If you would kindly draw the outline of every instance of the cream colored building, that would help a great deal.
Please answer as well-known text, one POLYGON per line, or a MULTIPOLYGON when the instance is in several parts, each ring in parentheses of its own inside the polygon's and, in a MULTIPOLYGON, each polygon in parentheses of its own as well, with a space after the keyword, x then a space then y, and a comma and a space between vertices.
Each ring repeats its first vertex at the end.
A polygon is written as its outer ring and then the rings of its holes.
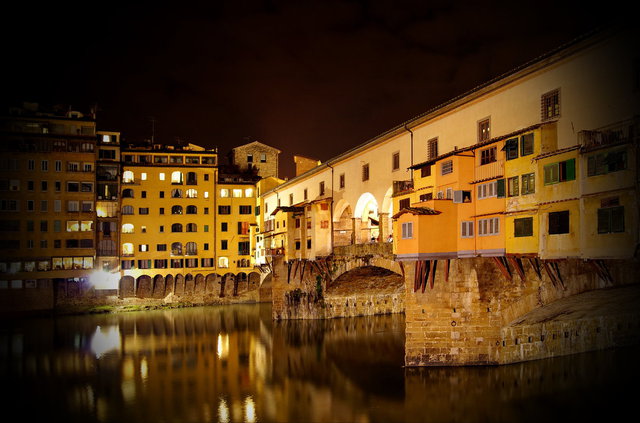
MULTIPOLYGON (((352 242, 387 241, 392 230, 390 218, 395 212, 392 201, 394 194, 414 189, 411 166, 492 139, 498 140, 510 134, 544 123, 555 123, 558 151, 579 145, 579 134, 631 119, 640 114, 635 53, 639 50, 637 30, 630 28, 619 28, 601 32, 572 42, 500 77, 475 88, 469 92, 404 123, 319 165, 263 194, 265 229, 265 240, 271 238, 273 247, 286 247, 284 254, 287 260, 301 255, 310 258, 331 254, 332 246, 352 242), (314 206, 319 203, 329 204, 329 233, 319 230, 311 232, 311 248, 301 254, 290 243, 296 239, 292 234, 284 235, 277 219, 284 220, 283 214, 302 213, 285 207, 305 207, 304 219, 312 222, 312 228, 325 219, 322 210, 314 206)), ((620 201, 636 206, 621 197, 620 201)), ((296 229, 289 226, 286 231, 292 232, 296 229)))

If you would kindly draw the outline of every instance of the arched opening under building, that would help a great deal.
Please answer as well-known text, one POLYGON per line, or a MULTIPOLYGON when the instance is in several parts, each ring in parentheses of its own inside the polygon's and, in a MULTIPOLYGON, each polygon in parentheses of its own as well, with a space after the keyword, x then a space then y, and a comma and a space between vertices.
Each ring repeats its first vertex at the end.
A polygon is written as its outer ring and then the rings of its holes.
POLYGON ((341 199, 338 203, 335 210, 334 227, 334 246, 344 246, 354 244, 353 229, 353 212, 351 206, 345 200, 341 199))

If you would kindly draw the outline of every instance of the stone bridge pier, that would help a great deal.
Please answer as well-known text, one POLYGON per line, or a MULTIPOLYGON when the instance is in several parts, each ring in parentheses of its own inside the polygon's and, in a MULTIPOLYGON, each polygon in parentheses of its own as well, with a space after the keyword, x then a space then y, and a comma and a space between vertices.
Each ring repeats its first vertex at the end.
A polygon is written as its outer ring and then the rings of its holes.
POLYGON ((619 261, 609 263, 607 274, 594 271, 593 263, 578 259, 566 259, 551 263, 535 259, 527 261, 496 258, 471 258, 463 259, 414 262, 405 262, 405 365, 415 366, 498 365, 640 343, 640 285, 624 283, 635 282, 638 267, 635 263, 619 261))
POLYGON ((333 255, 312 261, 298 260, 285 261, 282 256, 272 257, 270 279, 274 320, 297 319, 316 319, 396 313, 405 313, 405 365, 412 366, 498 365, 640 343, 640 285, 636 281, 638 262, 620 260, 592 261, 573 259, 546 261, 537 258, 487 257, 441 260, 395 261, 389 245, 375 243, 337 247, 333 255), (327 295, 327 290, 340 276, 349 278, 363 268, 384 269, 401 279, 403 286, 397 294, 378 295, 354 290, 346 295, 337 296, 327 295))

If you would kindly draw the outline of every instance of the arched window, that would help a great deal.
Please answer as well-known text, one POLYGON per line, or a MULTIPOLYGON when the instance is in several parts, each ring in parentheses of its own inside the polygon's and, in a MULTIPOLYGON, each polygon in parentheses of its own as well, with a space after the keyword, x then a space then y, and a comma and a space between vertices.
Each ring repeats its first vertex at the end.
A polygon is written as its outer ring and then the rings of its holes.
POLYGON ((188 189, 186 192, 186 198, 197 198, 198 194, 197 190, 195 189, 188 189))
POLYGON ((134 225, 130 223, 127 223, 122 225, 122 233, 134 233, 134 225))
POLYGON ((134 193, 133 189, 131 189, 127 188, 129 189, 124 189, 122 193, 122 198, 134 198, 134 193))
POLYGON ((229 266, 227 257, 219 257, 218 267, 221 268, 228 268, 229 266))
POLYGON ((173 214, 181 214, 183 213, 183 209, 182 206, 178 205, 174 205, 173 207, 172 205, 171 212, 173 214))
POLYGON ((171 183, 174 184, 183 184, 183 176, 182 172, 178 171, 174 171, 171 175, 171 183))
POLYGON ((197 232, 197 224, 193 223, 188 223, 186 226, 186 232, 197 232))
POLYGON ((122 207, 122 214, 125 215, 130 215, 134 214, 134 207, 130 205, 127 205, 122 207))
POLYGON ((182 224, 178 223, 174 223, 173 225, 172 223, 171 230, 173 232, 181 232, 183 231, 183 227, 182 224))
POLYGON ((188 205, 186 208, 186 214, 197 214, 197 207, 194 205, 188 205))
POLYGON ((185 246, 185 254, 188 255, 197 255, 197 244, 194 242, 187 242, 185 246))
POLYGON ((196 172, 188 172, 187 175, 187 179, 186 184, 189 185, 196 185, 197 183, 197 176, 196 172))
POLYGON ((122 255, 125 256, 130 256, 134 254, 134 247, 133 243, 123 243, 122 246, 122 255))
POLYGON ((171 255, 182 255, 182 243, 179 242, 175 242, 171 244, 171 255))
POLYGON ((135 181, 134 177, 134 173, 131 171, 124 171, 122 177, 122 183, 126 184, 128 183, 132 183, 135 181))
POLYGON ((182 189, 173 189, 171 193, 171 197, 174 198, 182 198, 182 189))

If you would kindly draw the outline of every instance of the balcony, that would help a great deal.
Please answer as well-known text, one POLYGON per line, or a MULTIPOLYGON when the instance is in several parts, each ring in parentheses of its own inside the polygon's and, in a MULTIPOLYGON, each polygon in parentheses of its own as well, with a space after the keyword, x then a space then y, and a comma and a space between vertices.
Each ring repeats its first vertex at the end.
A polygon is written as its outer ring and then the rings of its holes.
POLYGON ((280 247, 282 248, 266 248, 265 251, 265 256, 271 256, 269 257, 278 256, 283 256, 285 253, 284 248, 280 247))
POLYGON ((608 146, 632 142, 636 142, 638 137, 640 120, 632 119, 597 129, 598 130, 583 130, 578 133, 578 141, 581 146, 582 151, 589 151, 608 146))
POLYGON ((504 177, 504 160, 498 160, 493 162, 478 166, 475 167, 474 172, 474 182, 478 182, 495 178, 504 177))
POLYGON ((393 181, 393 194, 394 196, 398 194, 409 192, 413 190, 414 188, 413 180, 405 180, 403 181, 393 181))

